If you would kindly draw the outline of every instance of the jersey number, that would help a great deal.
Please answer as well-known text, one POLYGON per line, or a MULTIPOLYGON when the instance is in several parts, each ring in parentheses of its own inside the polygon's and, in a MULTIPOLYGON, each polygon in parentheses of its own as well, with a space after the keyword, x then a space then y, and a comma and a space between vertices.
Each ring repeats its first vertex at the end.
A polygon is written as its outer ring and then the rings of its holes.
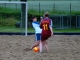
POLYGON ((43 27, 44 30, 48 30, 48 25, 46 24, 44 24, 43 27))

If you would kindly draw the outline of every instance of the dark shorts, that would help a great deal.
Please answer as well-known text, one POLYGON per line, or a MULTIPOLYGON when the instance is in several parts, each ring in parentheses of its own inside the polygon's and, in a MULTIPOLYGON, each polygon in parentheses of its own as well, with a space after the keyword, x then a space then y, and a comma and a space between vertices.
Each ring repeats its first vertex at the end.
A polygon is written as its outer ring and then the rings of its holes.
POLYGON ((41 35, 42 34, 38 33, 36 34, 35 35, 36 41, 42 40, 41 39, 41 35))
POLYGON ((41 37, 42 42, 43 41, 48 39, 51 35, 51 31, 47 31, 49 32, 42 32, 41 37))

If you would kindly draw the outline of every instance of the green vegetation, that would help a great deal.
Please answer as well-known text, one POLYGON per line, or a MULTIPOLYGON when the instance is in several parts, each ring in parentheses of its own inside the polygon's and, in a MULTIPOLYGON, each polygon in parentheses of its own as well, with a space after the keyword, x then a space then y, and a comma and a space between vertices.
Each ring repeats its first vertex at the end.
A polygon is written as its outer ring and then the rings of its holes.
POLYGON ((20 21, 20 10, 18 10, 7 8, 0 7, 0 27, 6 27, 4 26, 8 27, 6 26, 11 27, 15 26, 15 23, 19 21, 20 21))
POLYGON ((20 28, 12 27, 7 27, 3 26, 5 27, 0 27, 0 32, 21 32, 20 28))
MULTIPOLYGON (((21 28, 11 27, 0 27, 0 32, 25 32, 25 28, 21 28)), ((34 29, 32 28, 28 28, 28 32, 34 32, 34 29)))
POLYGON ((71 14, 78 15, 80 15, 80 11, 71 11, 71 14))
POLYGON ((0 12, 2 13, 6 13, 4 14, 9 13, 7 14, 12 13, 19 13, 21 11, 19 9, 9 8, 0 7, 0 12))
MULTIPOLYGON (((48 11, 50 14, 63 15, 61 14, 66 15, 80 15, 80 11, 71 11, 71 13, 67 11, 62 11, 56 10, 55 12, 53 8, 52 10, 48 11)), ((27 12, 29 12, 29 14, 34 15, 38 15, 43 16, 43 15, 45 11, 44 10, 39 12, 39 11, 31 9, 27 12)))
POLYGON ((11 27, 15 26, 15 23, 19 21, 13 18, 8 18, 6 19, 0 18, 0 27, 4 26, 8 27, 6 26, 11 26, 11 27))
POLYGON ((67 29, 54 29, 53 28, 54 32, 67 32, 65 33, 70 32, 80 32, 80 28, 69 28, 67 29))
MULTIPOLYGON (((71 32, 80 32, 80 28, 73 28, 63 29, 59 29, 53 28, 53 31, 56 32, 66 32, 64 33, 71 32)), ((28 32, 34 32, 34 29, 32 28, 28 28, 28 32)))
MULTIPOLYGON (((25 32, 25 29, 24 28, 20 29, 22 28, 10 27, 0 27, 0 32, 25 32)), ((53 31, 56 32, 66 32, 64 33, 71 32, 80 32, 80 28, 75 28, 63 29, 57 29, 53 28, 53 31)), ((32 28, 28 28, 28 32, 34 32, 34 29, 32 28)))
POLYGON ((21 14, 20 15, 20 10, 16 9, 6 8, 0 7, 0 20, 1 18, 5 19, 10 18, 14 18, 18 20, 20 20, 21 14))
MULTIPOLYGON (((4 8, 0 7, 0 32, 25 32, 25 29, 24 28, 20 29, 22 28, 16 28, 15 25, 16 22, 20 22, 21 14, 20 15, 20 10, 17 10, 8 8, 4 8)), ((40 14, 38 11, 31 9, 28 11, 28 19, 29 21, 27 22, 31 22, 31 19, 32 15, 36 15, 38 18, 39 21, 40 18, 38 17, 42 16, 43 16, 44 12, 45 11, 40 11, 40 14)), ((54 27, 54 30, 53 28, 54 32, 80 32, 80 29, 79 28, 75 28, 63 29, 55 29, 54 27)), ((52 10, 48 12, 51 14, 60 14, 58 15, 63 14, 65 14, 69 15, 70 13, 69 12, 61 11, 55 11, 55 12, 52 10)), ((72 11, 71 14, 76 15, 80 15, 80 12, 78 12, 72 11)), ((28 32, 34 32, 34 29, 31 27, 29 27, 28 30, 28 32)))

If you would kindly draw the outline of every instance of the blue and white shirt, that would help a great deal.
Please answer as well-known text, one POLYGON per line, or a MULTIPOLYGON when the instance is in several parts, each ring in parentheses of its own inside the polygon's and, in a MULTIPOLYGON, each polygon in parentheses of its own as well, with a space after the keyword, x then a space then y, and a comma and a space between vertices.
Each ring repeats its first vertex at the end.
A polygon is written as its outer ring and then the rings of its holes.
POLYGON ((42 28, 41 30, 39 22, 32 22, 32 25, 35 30, 36 35, 37 33, 41 33, 42 32, 42 28))

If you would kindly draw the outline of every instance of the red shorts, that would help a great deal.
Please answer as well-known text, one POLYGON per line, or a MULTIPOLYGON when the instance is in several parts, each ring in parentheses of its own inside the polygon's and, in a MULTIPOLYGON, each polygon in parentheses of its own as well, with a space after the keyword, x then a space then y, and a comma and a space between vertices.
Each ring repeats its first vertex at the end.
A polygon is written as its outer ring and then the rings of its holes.
POLYGON ((44 41, 42 40, 47 40, 51 35, 51 31, 42 31, 41 36, 41 40, 44 41))

